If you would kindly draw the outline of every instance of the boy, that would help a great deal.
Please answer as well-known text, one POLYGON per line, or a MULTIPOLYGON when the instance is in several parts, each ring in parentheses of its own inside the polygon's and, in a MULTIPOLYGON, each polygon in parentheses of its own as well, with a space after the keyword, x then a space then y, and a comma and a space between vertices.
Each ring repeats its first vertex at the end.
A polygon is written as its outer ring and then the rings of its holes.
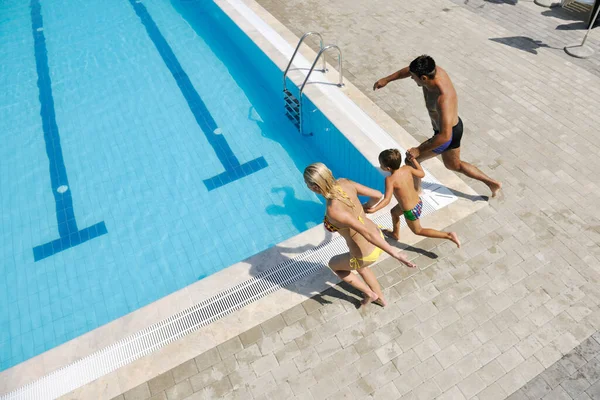
POLYGON ((376 206, 366 209, 365 212, 369 213, 373 213, 383 208, 389 204, 393 194, 398 202, 398 203, 391 211, 393 226, 393 231, 386 230, 382 231, 388 236, 394 239, 398 240, 400 236, 400 216, 404 214, 407 224, 412 232, 417 235, 450 240, 460 247, 460 242, 455 232, 444 232, 432 229, 422 227, 419 220, 421 213, 423 204, 414 186, 413 177, 418 178, 423 178, 425 174, 418 161, 407 152, 406 165, 401 167, 401 153, 396 149, 388 149, 380 153, 379 158, 380 168, 385 171, 392 173, 385 178, 385 194, 383 200, 379 202, 376 206))

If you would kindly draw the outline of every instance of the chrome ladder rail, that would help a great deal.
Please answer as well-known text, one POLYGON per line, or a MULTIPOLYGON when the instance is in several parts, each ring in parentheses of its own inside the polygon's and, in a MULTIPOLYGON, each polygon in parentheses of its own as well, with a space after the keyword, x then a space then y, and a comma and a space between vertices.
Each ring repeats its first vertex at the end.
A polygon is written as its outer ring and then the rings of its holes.
MULTIPOLYGON (((299 116, 300 114, 299 123, 299 129, 300 133, 304 135, 302 129, 302 121, 301 108, 303 92, 305 86, 319 59, 323 54, 325 52, 330 49, 336 49, 338 52, 338 64, 339 80, 337 86, 340 87, 344 86, 343 80, 342 53, 340 48, 336 45, 327 45, 320 50, 316 57, 299 90, 299 116)), ((306 136, 312 136, 312 133, 310 133, 306 136)), ((325 64, 325 59, 323 56, 323 60, 325 64)))
MULTIPOLYGON (((283 74, 283 82, 284 106, 286 115, 299 130, 302 134, 301 111, 301 103, 287 88, 287 75, 295 57, 296 56, 301 45, 306 38, 312 35, 315 35, 319 37, 319 43, 320 49, 319 54, 323 51, 324 47, 323 37, 319 32, 311 31, 304 34, 300 39, 295 49, 283 74)), ((323 57, 323 67, 320 71, 324 73, 327 71, 326 66, 326 61, 323 57)), ((315 63, 310 72, 314 69, 315 63)))
MULTIPOLYGON (((320 46, 320 50, 324 49, 323 43, 323 39, 322 35, 318 32, 314 31, 311 31, 304 34, 300 39, 295 49, 285 70, 283 76, 283 87, 284 91, 287 90, 286 85, 286 80, 287 74, 300 47, 303 42, 308 36, 315 35, 319 37, 320 46)), ((323 59, 323 67, 322 72, 326 72, 326 63, 323 59)))

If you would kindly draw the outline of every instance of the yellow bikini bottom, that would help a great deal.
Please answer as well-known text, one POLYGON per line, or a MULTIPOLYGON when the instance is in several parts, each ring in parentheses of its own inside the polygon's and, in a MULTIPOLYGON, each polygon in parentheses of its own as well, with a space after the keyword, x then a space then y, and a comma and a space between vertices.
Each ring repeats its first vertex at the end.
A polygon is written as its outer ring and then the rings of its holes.
MULTIPOLYGON (((366 263, 371 263, 377 261, 378 259, 384 251, 376 246, 373 251, 367 256, 362 258, 352 257, 350 260, 350 267, 352 270, 356 270, 362 267, 366 263)), ((380 230, 380 234, 383 239, 385 239, 383 234, 380 230)))

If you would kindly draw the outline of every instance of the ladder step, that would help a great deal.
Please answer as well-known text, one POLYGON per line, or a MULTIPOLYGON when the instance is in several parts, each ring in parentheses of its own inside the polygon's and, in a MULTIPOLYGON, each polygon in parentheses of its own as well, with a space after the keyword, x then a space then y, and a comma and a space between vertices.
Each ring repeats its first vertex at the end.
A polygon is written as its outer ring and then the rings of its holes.
POLYGON ((294 98, 284 97, 284 101, 288 104, 293 105, 291 106, 297 107, 299 106, 299 102, 298 100, 294 98))
POLYGON ((294 98, 292 99, 288 97, 284 97, 285 102, 290 105, 294 107, 299 107, 299 103, 297 99, 294 98))
POLYGON ((295 121, 299 121, 299 118, 297 114, 293 114, 289 113, 286 112, 286 116, 290 119, 294 120, 295 121))
POLYGON ((286 115, 291 122, 297 127, 299 127, 299 121, 291 116, 291 115, 286 113, 286 115))
POLYGON ((284 91, 284 102, 285 114, 288 119, 292 122, 297 129, 300 129, 300 104, 298 100, 289 90, 285 89, 284 91))
POLYGON ((288 118, 296 123, 299 122, 299 118, 296 116, 292 114, 286 113, 286 115, 288 118))
POLYGON ((297 109, 293 108, 286 104, 284 107, 288 113, 298 115, 299 113, 297 109))
POLYGON ((286 107, 287 107, 293 110, 297 113, 299 113, 299 106, 297 105, 287 103, 283 106, 286 107))

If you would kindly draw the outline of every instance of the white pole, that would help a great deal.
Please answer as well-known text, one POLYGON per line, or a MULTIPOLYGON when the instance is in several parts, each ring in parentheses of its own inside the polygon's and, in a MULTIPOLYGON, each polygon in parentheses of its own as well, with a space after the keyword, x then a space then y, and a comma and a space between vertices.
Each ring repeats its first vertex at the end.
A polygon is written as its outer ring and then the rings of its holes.
MULTIPOLYGON (((600 9, 600 5, 598 5, 597 9, 593 17, 589 27, 585 35, 581 44, 582 47, 584 45, 587 38, 595 23, 599 13, 600 9)), ((599 0, 595 0, 597 1, 599 0)))
MULTIPOLYGON (((590 47, 585 45, 586 40, 596 21, 600 10, 600 4, 599 4, 586 33, 580 45, 573 45, 564 47, 565 52, 570 55, 577 58, 589 58, 593 53, 594 55, 594 50, 590 47)), ((600 0, 596 0, 596 2, 600 1, 600 0)))

